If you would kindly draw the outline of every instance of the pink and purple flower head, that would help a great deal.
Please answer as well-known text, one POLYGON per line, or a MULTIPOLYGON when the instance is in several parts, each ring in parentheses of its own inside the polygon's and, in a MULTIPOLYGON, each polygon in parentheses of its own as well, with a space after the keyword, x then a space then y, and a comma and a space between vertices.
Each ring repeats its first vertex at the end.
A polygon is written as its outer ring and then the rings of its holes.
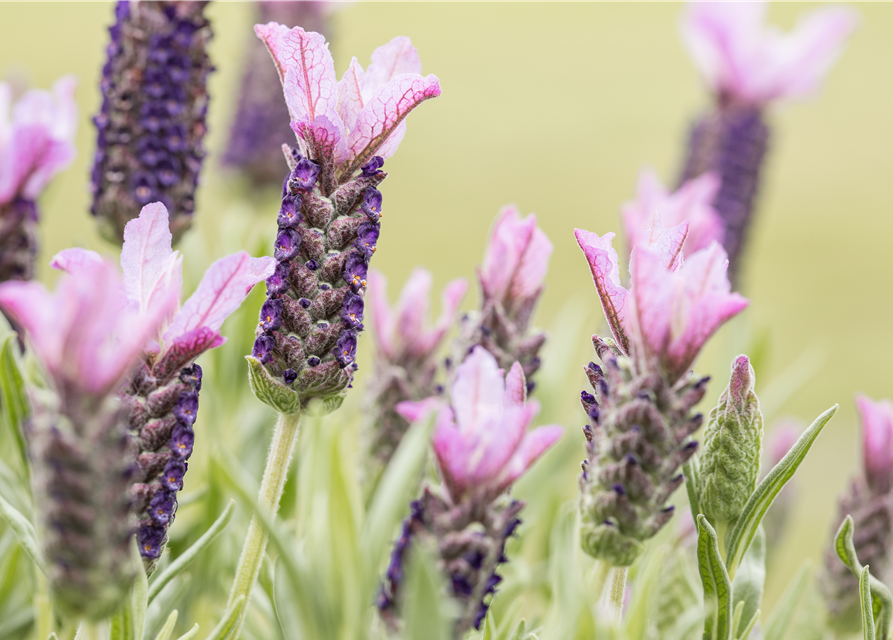
POLYGON ((434 398, 418 402, 403 402, 396 408, 407 420, 414 421, 424 418, 431 410, 436 410, 435 432, 433 438, 434 449, 446 488, 454 504, 466 499, 479 500, 488 503, 514 483, 562 434, 563 429, 555 424, 527 431, 540 408, 535 400, 527 402, 525 375, 517 362, 507 375, 499 367, 494 357, 482 347, 476 347, 457 369, 450 393, 450 404, 434 398))
POLYGON ((784 34, 779 29, 764 24, 768 2, 690 2, 684 15, 681 26, 684 41, 697 67, 715 93, 721 98, 759 106, 778 99, 796 99, 806 97, 817 90, 825 74, 839 55, 847 39, 857 25, 857 13, 850 8, 830 6, 817 9, 802 18, 790 33, 784 34))
POLYGON ((749 302, 740 295, 732 292, 726 273, 728 262, 725 251, 716 241, 684 260, 682 250, 688 230, 688 222, 662 231, 660 216, 654 216, 653 226, 662 232, 649 235, 649 244, 639 244, 634 248, 630 264, 631 284, 629 291, 620 284, 618 256, 611 244, 613 232, 601 236, 579 229, 575 230, 576 239, 586 258, 609 326, 621 350, 646 366, 656 365, 671 382, 676 381, 688 371, 704 344, 721 325, 742 311, 749 302))
POLYGON ((863 436, 863 461, 865 478, 871 491, 876 494, 887 494, 893 487, 893 404, 889 399, 875 401, 865 395, 856 395, 856 402, 859 413, 863 436))

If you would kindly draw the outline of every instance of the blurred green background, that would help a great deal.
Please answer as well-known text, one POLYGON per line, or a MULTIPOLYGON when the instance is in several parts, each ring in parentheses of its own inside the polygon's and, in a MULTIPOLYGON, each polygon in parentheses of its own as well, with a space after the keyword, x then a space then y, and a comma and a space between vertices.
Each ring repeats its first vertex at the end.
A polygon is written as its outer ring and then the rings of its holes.
MULTIPOLYGON (((564 471, 554 474, 555 492, 570 499, 583 452, 577 397, 585 382, 578 369, 593 357, 588 335, 604 329, 589 273, 571 234, 575 226, 598 232, 619 231, 619 205, 633 196, 638 172, 645 163, 656 167, 666 183, 674 183, 690 122, 710 101, 678 38, 681 5, 673 3, 355 3, 343 6, 334 17, 333 52, 339 76, 354 54, 365 66, 373 49, 397 35, 409 35, 421 54, 424 72, 439 75, 444 94, 410 116, 408 136, 387 166, 383 230, 374 266, 388 275, 392 300, 413 267, 421 264, 434 272, 436 288, 458 275, 473 279, 492 219, 502 204, 514 201, 524 212, 533 211, 556 247, 536 323, 559 334, 544 358, 564 346, 572 371, 541 383, 560 391, 543 419, 560 420, 568 429, 560 453, 564 471)), ((710 402, 726 382, 730 357, 750 346, 759 350, 757 390, 773 418, 795 416, 807 423, 835 401, 843 406, 799 473, 799 496, 766 597, 772 603, 804 557, 819 558, 836 513, 836 498, 857 463, 860 448, 852 396, 857 390, 875 397, 893 397, 893 250, 893 36, 893 4, 858 4, 863 22, 817 97, 809 102, 781 105, 768 114, 774 135, 744 270, 743 289, 752 306, 715 339, 696 367, 715 376, 710 402)), ((42 89, 67 72, 79 76, 78 161, 42 196, 42 266, 58 250, 75 244, 113 253, 99 238, 89 212, 88 176, 96 139, 90 119, 99 106, 98 81, 113 12, 111 3, 0 3, 0 78, 19 77, 42 89)), ((197 201, 197 225, 183 245, 187 282, 195 283, 205 267, 223 252, 272 246, 276 194, 251 192, 247 184, 218 166, 235 107, 244 48, 252 36, 253 8, 249 3, 215 2, 207 9, 213 25, 209 155, 197 201)), ((788 29, 812 2, 772 5, 769 20, 788 29)), ((199 417, 200 440, 239 428, 209 422, 218 412, 204 412, 199 417)), ((370 368, 369 335, 363 337, 357 388, 370 368)), ((245 368, 236 351, 226 361, 245 368)), ((49 283, 55 276, 44 266, 40 276, 49 283)), ((223 332, 231 335, 240 328, 231 320, 223 332)), ((238 351, 244 338, 221 348, 238 351)), ((356 407, 361 393, 354 393, 348 404, 356 407)), ((559 374, 547 364, 543 376, 559 374)), ((475 292, 464 303, 475 306, 475 292)))

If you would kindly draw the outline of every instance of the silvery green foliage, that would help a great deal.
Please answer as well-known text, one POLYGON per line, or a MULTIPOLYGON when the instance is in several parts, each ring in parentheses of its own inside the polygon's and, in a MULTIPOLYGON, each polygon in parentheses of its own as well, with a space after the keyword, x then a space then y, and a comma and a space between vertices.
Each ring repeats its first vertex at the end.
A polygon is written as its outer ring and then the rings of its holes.
POLYGON ((755 374, 747 356, 741 355, 734 360, 729 384, 720 396, 717 406, 710 412, 704 435, 704 446, 700 463, 701 493, 699 499, 701 511, 713 521, 733 521, 738 517, 756 486, 759 474, 763 429, 763 422, 758 399, 754 392, 755 374))

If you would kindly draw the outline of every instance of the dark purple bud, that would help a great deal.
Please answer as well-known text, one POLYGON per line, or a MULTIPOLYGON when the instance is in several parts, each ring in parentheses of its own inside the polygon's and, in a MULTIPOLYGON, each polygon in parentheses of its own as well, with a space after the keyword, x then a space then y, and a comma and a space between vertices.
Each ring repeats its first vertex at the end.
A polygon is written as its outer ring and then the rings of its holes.
POLYGON ((354 245, 359 252, 369 259, 376 250, 376 246, 380 233, 380 224, 370 221, 366 221, 357 229, 357 238, 354 245))
POLYGON ((293 229, 281 229, 277 235, 275 243, 274 257, 280 262, 291 259, 296 256, 299 250, 301 241, 300 235, 293 229))
POLYGON ((359 330, 363 328, 362 322, 363 318, 364 302, 362 297, 349 291, 345 296, 341 315, 341 319, 352 328, 359 330))
POLYGON ((187 469, 187 464, 182 460, 173 456, 168 462, 165 467, 161 477, 161 485, 171 491, 178 491, 182 489, 184 475, 187 469))
POLYGON ((357 340, 355 333, 349 330, 344 330, 339 337, 333 352, 341 368, 343 368, 353 363, 356 354, 357 340))
POLYGON ((156 193, 157 182, 154 176, 146 172, 138 172, 133 175, 132 182, 133 193, 137 201, 143 206, 156 199, 152 196, 156 193))
POLYGON ((148 510, 150 518, 157 524, 163 526, 168 524, 172 517, 176 507, 176 502, 175 493, 163 490, 160 490, 151 501, 148 510))
POLYGON ((625 489, 622 484, 618 483, 614 483, 611 488, 618 496, 624 496, 626 493, 625 489))
POLYGON ((297 372, 292 369, 286 369, 283 373, 283 379, 285 383, 289 385, 293 383, 297 378, 297 372))
POLYGON ((295 194, 294 196, 290 196, 283 199, 281 205, 277 218, 277 222, 280 228, 292 228, 297 227, 302 220, 301 208, 303 200, 301 194, 295 194))
POLYGON ((288 185, 290 192, 295 193, 299 190, 308 190, 312 189, 316 182, 320 169, 318 164, 306 158, 301 158, 292 173, 288 185))
POLYGON ((192 367, 188 367, 181 370, 179 377, 180 381, 193 387, 197 391, 201 391, 202 375, 202 368, 197 364, 193 364, 192 367))
POLYGON ((361 204, 361 210, 373 221, 377 223, 381 215, 382 196, 381 192, 373 187, 368 187, 365 191, 363 200, 361 204))
POLYGON ((283 304, 281 300, 277 299, 268 299, 263 304, 260 311, 260 320, 259 324, 262 329, 266 331, 272 331, 278 329, 281 325, 281 316, 283 308, 283 304))
POLYGON ((141 524, 136 534, 138 546, 140 553, 144 558, 151 559, 155 559, 159 557, 162 551, 162 546, 165 536, 165 527, 159 526, 147 521, 141 524))
POLYGON ((363 176, 371 177, 381 172, 380 169, 384 163, 384 159, 379 156, 373 156, 361 169, 363 176))
POLYGON ((298 304, 303 308, 306 309, 310 307, 312 303, 311 302, 308 298, 303 298, 303 297, 298 300, 298 304))
POLYGON ((194 432, 189 428, 179 424, 174 430, 168 445, 174 455, 185 460, 189 458, 193 450, 194 442, 194 432))
POLYGON ((366 279, 368 271, 368 267, 365 258, 358 252, 354 251, 348 256, 343 273, 343 279, 352 287, 355 292, 366 286, 366 279))
POLYGON ((268 295, 276 295, 284 293, 289 289, 289 283, 288 278, 290 269, 288 262, 279 262, 276 267, 273 274, 266 280, 267 292, 268 295))
POLYGON ((309 367, 316 367, 321 363, 321 359, 319 357, 315 356, 310 356, 312 357, 308 358, 307 363, 309 367))
POLYGON ((269 335, 262 335, 256 338, 252 351, 252 356, 264 364, 268 363, 272 358, 274 349, 276 348, 276 341, 274 337, 269 335))
POLYGON ((311 271, 315 271, 319 268, 319 264, 316 260, 312 259, 305 263, 306 268, 311 271))
POLYGON ((193 392, 182 392, 177 403, 173 410, 173 414, 181 424, 189 426, 193 425, 196 419, 199 401, 198 394, 193 392))

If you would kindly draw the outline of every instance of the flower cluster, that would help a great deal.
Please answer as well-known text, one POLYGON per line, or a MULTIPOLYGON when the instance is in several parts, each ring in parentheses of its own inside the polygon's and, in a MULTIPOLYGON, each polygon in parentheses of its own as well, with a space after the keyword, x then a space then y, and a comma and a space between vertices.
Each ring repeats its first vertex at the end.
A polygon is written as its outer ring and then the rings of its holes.
POLYGON ((715 94, 716 106, 692 125, 687 156, 681 180, 682 184, 708 171, 715 171, 722 181, 713 203, 725 226, 723 244, 729 256, 731 277, 734 281, 759 185, 762 166, 769 138, 769 129, 764 119, 764 109, 773 101, 806 97, 815 91, 856 25, 854 12, 847 8, 828 7, 816 10, 802 20, 791 34, 785 35, 763 24, 767 4, 760 2, 734 3, 691 2, 682 24, 684 40, 696 65, 715 94))
POLYGON ((92 173, 93 202, 91 211, 99 220, 103 234, 116 244, 121 243, 126 223, 137 216, 142 206, 152 202, 162 202, 171 212, 171 228, 176 242, 189 226, 195 209, 195 192, 204 155, 203 144, 208 97, 205 81, 212 68, 207 52, 212 29, 204 15, 205 1, 118 2, 116 10, 116 22, 109 30, 111 37, 101 83, 103 100, 99 114, 93 119, 97 129, 97 150, 92 173))
POLYGON ((663 231, 659 215, 654 217, 648 244, 640 244, 632 249, 630 290, 620 286, 618 253, 611 247, 612 233, 602 236, 576 229, 575 236, 588 262, 614 340, 593 336, 593 344, 604 366, 589 363, 585 370, 595 395, 584 390, 580 398, 590 421, 584 428, 588 454, 580 480, 581 539, 585 551, 616 566, 629 566, 642 551, 644 541, 654 535, 672 516, 672 507, 665 507, 666 500, 684 480, 679 468, 694 454, 698 444, 689 438, 704 420, 690 411, 705 394, 707 379, 694 376, 689 369, 705 342, 723 323, 744 309, 748 301, 731 291, 726 275, 727 259, 721 247, 715 242, 683 261, 681 250, 689 230, 687 222, 663 231))
POLYGON ((341 81, 336 83, 333 60, 322 35, 271 23, 254 27, 272 55, 279 73, 299 147, 290 150, 287 158, 291 171, 284 180, 275 245, 276 270, 267 281, 267 299, 261 310, 256 340, 249 360, 252 387, 259 398, 283 412, 294 413, 313 397, 325 400, 331 409, 340 403, 353 378, 358 333, 363 329, 364 296, 369 264, 380 233, 382 193, 376 188, 387 174, 380 170, 385 158, 395 151, 405 131, 405 118, 418 104, 441 93, 436 76, 421 77, 419 56, 407 38, 398 37, 376 50, 366 73, 354 58, 341 81))
POLYGON ((397 610, 401 601, 401 582, 407 549, 411 543, 431 542, 437 550, 440 566, 447 576, 451 594, 462 606, 455 628, 457 638, 472 628, 479 628, 486 615, 491 595, 501 580, 496 572, 499 564, 506 562, 505 545, 520 523, 518 515, 524 505, 503 493, 562 435, 562 427, 552 425, 526 431, 540 409, 537 401, 527 401, 527 385, 521 364, 515 362, 506 376, 489 351, 477 346, 456 371, 448 403, 438 399, 402 403, 397 409, 410 421, 425 419, 433 408, 437 410, 433 446, 443 481, 442 489, 425 488, 421 499, 414 503, 393 551, 377 605, 384 618, 393 628, 398 625, 397 610))
MULTIPOLYGON (((854 544, 860 562, 871 567, 871 575, 885 583, 891 576, 891 546, 893 542, 893 403, 889 400, 875 401, 863 395, 857 395, 856 401, 862 428, 862 475, 853 479, 848 493, 840 498, 839 512, 832 535, 836 532, 838 524, 849 514, 855 523, 854 544)), ((836 555, 833 541, 826 552, 824 577, 821 584, 830 615, 828 620, 842 632, 857 632, 861 627, 860 603, 858 593, 858 581, 836 555)))
POLYGON ((0 83, 0 282, 11 280, 30 280, 33 276, 37 245, 36 228, 38 220, 37 198, 52 177, 70 164, 77 153, 72 141, 76 130, 76 107, 73 97, 76 81, 72 76, 66 76, 56 82, 52 93, 33 89, 20 98, 12 108, 12 89, 7 83, 0 83))
MULTIPOLYGON (((276 264, 273 258, 252 258, 244 251, 219 259, 209 267, 194 293, 171 319, 162 323, 123 392, 122 400, 129 429, 135 443, 137 468, 132 479, 133 508, 139 519, 137 542, 147 570, 152 571, 167 542, 167 531, 174 518, 177 505, 176 494, 182 487, 195 437, 193 429, 197 414, 203 370, 194 361, 202 353, 226 342, 219 330, 225 319, 238 308, 252 287, 272 274, 276 264)), ((154 314, 172 290, 175 302, 180 289, 182 257, 172 249, 168 212, 162 204, 154 203, 144 207, 139 216, 126 225, 121 260, 126 298, 129 305, 142 313, 154 314)), ((56 255, 52 266, 75 273, 102 261, 98 254, 82 249, 68 249, 56 255)))
POLYGON ((543 290, 543 284, 553 247, 546 235, 537 225, 533 213, 523 219, 515 206, 505 206, 497 217, 486 248, 483 264, 478 273, 482 299, 480 311, 463 317, 456 345, 455 361, 461 362, 476 345, 481 345, 491 353, 503 368, 509 368, 515 362, 521 362, 531 392, 534 386, 532 376, 540 367, 539 352, 546 339, 545 332, 529 330, 529 325, 538 300, 543 290))
POLYGON ((52 393, 35 391, 31 397, 34 410, 26 431, 33 468, 33 490, 42 526, 44 555, 56 606, 72 616, 100 619, 115 611, 133 579, 130 550, 134 522, 130 507, 130 486, 135 470, 133 445, 127 435, 127 417, 116 397, 144 346, 176 303, 171 287, 159 287, 154 308, 143 311, 128 304, 115 266, 97 258, 85 261, 76 272, 61 276, 54 294, 36 282, 8 282, 0 285, 0 307, 23 327, 32 348, 50 379, 52 393))
POLYGON ((445 287, 442 297, 442 313, 431 328, 426 327, 432 276, 428 271, 418 268, 412 274, 403 289, 396 307, 392 310, 387 300, 385 276, 371 269, 368 277, 375 342, 375 354, 374 373, 370 378, 366 401, 367 426, 365 432, 366 439, 367 465, 374 468, 370 474, 374 478, 387 464, 409 426, 409 422, 397 412, 397 405, 404 401, 419 401, 438 393, 435 381, 438 367, 435 354, 452 322, 459 304, 467 288, 466 280, 454 280, 445 287))

